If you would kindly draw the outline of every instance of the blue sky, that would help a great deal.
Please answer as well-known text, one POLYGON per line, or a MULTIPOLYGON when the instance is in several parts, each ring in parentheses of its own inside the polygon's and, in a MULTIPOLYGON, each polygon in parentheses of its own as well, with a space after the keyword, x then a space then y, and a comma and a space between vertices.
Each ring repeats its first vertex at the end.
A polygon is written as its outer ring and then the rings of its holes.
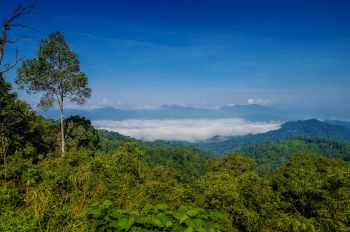
MULTIPOLYGON (((44 38, 52 31, 59 31, 64 34, 72 50, 77 53, 81 61, 81 69, 88 75, 93 94, 86 107, 106 106, 127 107, 151 107, 163 104, 175 104, 208 107, 231 104, 259 103, 288 108, 312 108, 330 111, 350 111, 350 1, 345 0, 313 1, 230 1, 214 0, 210 1, 168 0, 156 1, 148 0, 108 1, 104 0, 94 1, 37 0, 36 14, 23 18, 23 22, 36 28, 41 32, 29 33, 36 38, 44 38)), ((22 41, 18 45, 22 54, 29 58, 35 56, 39 43, 32 41, 22 41)), ((13 5, 0 1, 1 17, 15 7, 17 1, 13 1, 13 5)), ((35 105, 39 98, 20 93, 20 97, 35 105)), ((12 72, 7 77, 12 83, 16 73, 12 72)), ((13 56, 9 47, 6 59, 11 60, 13 56)), ((23 31, 14 31, 10 34, 14 37, 23 31)))

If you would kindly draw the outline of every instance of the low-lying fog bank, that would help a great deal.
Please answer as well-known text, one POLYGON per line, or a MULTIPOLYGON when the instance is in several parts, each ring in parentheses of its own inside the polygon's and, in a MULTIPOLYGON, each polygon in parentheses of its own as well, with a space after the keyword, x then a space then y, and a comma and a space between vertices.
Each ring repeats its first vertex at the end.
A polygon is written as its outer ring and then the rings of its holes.
POLYGON ((92 122, 96 128, 119 132, 124 135, 143 140, 151 141, 159 139, 166 140, 178 140, 191 142, 207 140, 215 136, 234 136, 250 134, 263 133, 272 130, 280 129, 280 124, 272 122, 250 122, 240 118, 227 118, 225 119, 198 119, 154 120, 97 120, 92 122))

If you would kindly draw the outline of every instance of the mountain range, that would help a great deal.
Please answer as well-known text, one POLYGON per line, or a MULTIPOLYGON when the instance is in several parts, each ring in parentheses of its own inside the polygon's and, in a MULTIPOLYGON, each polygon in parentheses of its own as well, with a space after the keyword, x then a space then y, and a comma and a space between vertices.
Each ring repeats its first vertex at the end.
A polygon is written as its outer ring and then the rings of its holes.
POLYGON ((282 125, 280 129, 267 132, 266 133, 252 134, 241 136, 235 136, 227 137, 217 136, 207 141, 195 143, 191 144, 196 148, 210 152, 214 154, 221 155, 225 154, 231 151, 236 150, 244 146, 254 144, 259 144, 270 141, 281 141, 292 138, 297 137, 313 137, 336 140, 337 141, 350 141, 350 128, 346 127, 342 125, 335 125, 340 123, 337 120, 334 125, 331 121, 325 122, 314 119, 308 120, 302 120, 287 122, 282 125))
MULTIPOLYGON (((207 118, 243 118, 249 121, 271 121, 282 122, 301 119, 316 118, 325 119, 337 117, 336 115, 331 115, 318 111, 309 109, 297 110, 283 109, 274 107, 255 104, 251 104, 247 105, 236 105, 224 106, 217 109, 208 109, 174 105, 162 105, 161 107, 153 109, 136 110, 124 109, 119 109, 111 107, 99 108, 90 110, 80 109, 65 109, 65 116, 67 117, 73 115, 80 115, 93 120, 115 120, 138 119, 185 119, 192 118, 190 119, 207 118)), ((38 113, 46 118, 58 119, 59 115, 59 110, 53 110, 45 111, 39 110, 38 113)), ((338 118, 342 118, 341 114, 338 118)))

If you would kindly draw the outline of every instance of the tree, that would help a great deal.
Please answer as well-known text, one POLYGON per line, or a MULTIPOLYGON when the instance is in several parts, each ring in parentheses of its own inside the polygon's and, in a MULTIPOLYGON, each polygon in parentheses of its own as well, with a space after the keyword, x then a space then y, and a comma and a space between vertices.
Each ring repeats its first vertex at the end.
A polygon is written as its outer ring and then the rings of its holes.
POLYGON ((99 141, 100 143, 98 132, 92 125, 90 120, 89 120, 84 117, 76 116, 72 116, 66 119, 65 120, 65 137, 66 145, 67 149, 72 148, 87 148, 93 150, 97 150, 99 146, 99 141))
POLYGON ((217 172, 226 172, 236 176, 240 175, 245 172, 254 170, 255 166, 255 161, 252 159, 245 157, 239 155, 233 152, 225 156, 217 159, 212 162, 210 167, 210 171, 217 172))
POLYGON ((57 103, 60 110, 61 134, 61 148, 62 156, 64 156, 65 150, 64 117, 64 101, 67 97, 72 102, 79 104, 84 104, 86 99, 90 97, 91 93, 91 90, 88 86, 88 80, 86 74, 80 71, 80 63, 76 54, 71 51, 62 34, 58 32, 54 32, 48 36, 48 38, 41 41, 39 50, 36 58, 25 60, 17 72, 17 77, 16 82, 20 87, 22 89, 26 88, 27 92, 34 94, 41 92, 42 96, 38 105, 40 108, 47 109, 52 108, 57 103))
POLYGON ((300 216, 313 222, 319 231, 349 231, 350 219, 350 173, 349 165, 342 160, 330 159, 316 155, 302 153, 294 155, 291 160, 277 171, 272 177, 272 186, 282 203, 281 208, 284 212, 300 216))
POLYGON ((13 107, 14 103, 18 103, 16 94, 10 93, 11 85, 5 81, 4 74, 14 68, 23 58, 19 58, 18 53, 18 49, 16 49, 16 57, 15 62, 11 64, 7 63, 3 64, 3 62, 5 47, 8 44, 14 44, 20 40, 24 38, 30 38, 26 36, 21 36, 11 41, 8 37, 8 32, 12 29, 17 27, 29 29, 34 30, 33 28, 26 25, 18 22, 17 20, 23 16, 31 14, 33 9, 35 5, 24 6, 20 3, 17 8, 13 11, 9 18, 4 18, 1 26, 0 43, 0 152, 3 157, 4 167, 6 167, 6 155, 9 149, 10 145, 10 140, 8 137, 9 132, 12 132, 12 129, 17 127, 19 119, 10 114, 8 109, 13 107))
POLYGON ((12 13, 9 18, 4 18, 1 26, 0 43, 0 105, 1 112, 0 117, 0 136, 4 136, 5 129, 17 124, 15 123, 16 119, 12 118, 5 117, 2 113, 7 105, 4 103, 8 103, 11 100, 16 100, 17 96, 13 93, 10 93, 11 85, 5 81, 4 74, 14 68, 23 58, 19 58, 18 53, 18 49, 16 49, 16 61, 12 64, 7 63, 3 64, 3 60, 5 51, 5 46, 8 44, 14 44, 20 40, 24 38, 30 38, 27 36, 20 36, 13 40, 8 38, 8 32, 13 29, 17 27, 33 30, 33 28, 22 23, 18 23, 18 18, 31 14, 33 9, 35 5, 24 6, 20 3, 18 6, 12 13))
POLYGON ((38 156, 46 156, 48 153, 57 149, 57 123, 46 120, 44 118, 37 115, 26 102, 18 99, 16 94, 12 92, 11 85, 4 81, 4 85, 0 87, 0 103, 1 107, 0 114, 0 155, 5 164, 6 156, 17 153, 27 158, 32 158, 33 162, 37 160, 38 156))

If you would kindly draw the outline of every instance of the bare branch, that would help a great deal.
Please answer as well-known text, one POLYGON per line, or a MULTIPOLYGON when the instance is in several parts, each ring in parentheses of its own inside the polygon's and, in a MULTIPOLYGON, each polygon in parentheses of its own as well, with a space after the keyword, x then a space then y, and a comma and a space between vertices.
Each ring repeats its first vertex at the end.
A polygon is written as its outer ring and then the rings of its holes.
POLYGON ((33 5, 24 6, 21 4, 19 4, 17 8, 14 10, 12 15, 8 21, 5 24, 9 25, 10 24, 14 21, 19 17, 26 15, 32 14, 35 7, 34 3, 33 5))
MULTIPOLYGON (((33 10, 36 5, 34 4, 25 6, 21 4, 19 4, 17 8, 12 12, 12 14, 8 20, 5 19, 3 23, 1 28, 0 45, 0 64, 1 66, 4 54, 4 48, 6 43, 14 44, 20 40, 26 38, 30 38, 26 36, 23 36, 16 38, 18 39, 12 40, 8 40, 7 37, 7 33, 11 28, 15 27, 19 27, 27 29, 34 31, 38 31, 33 28, 24 24, 20 23, 17 23, 16 20, 20 17, 34 13, 33 10)), ((16 48, 16 60, 14 64, 10 65, 8 64, 4 65, 5 69, 4 70, 0 70, 0 76, 12 69, 15 66, 24 58, 18 58, 18 51, 16 48)))
POLYGON ((24 57, 19 58, 18 53, 18 49, 16 49, 16 58, 15 63, 14 63, 11 65, 7 64, 6 66, 5 64, 5 69, 0 72, 3 74, 7 72, 17 65, 18 63, 24 59, 24 57))
POLYGON ((6 40, 5 43, 7 43, 14 44, 23 39, 27 39, 32 40, 37 42, 41 41, 40 40, 32 38, 33 37, 25 36, 21 36, 13 40, 6 40))
POLYGON ((20 27, 28 29, 33 31, 38 32, 38 30, 34 29, 34 28, 21 23, 18 23, 14 24, 9 24, 7 25, 8 29, 11 29, 13 27, 20 27))

